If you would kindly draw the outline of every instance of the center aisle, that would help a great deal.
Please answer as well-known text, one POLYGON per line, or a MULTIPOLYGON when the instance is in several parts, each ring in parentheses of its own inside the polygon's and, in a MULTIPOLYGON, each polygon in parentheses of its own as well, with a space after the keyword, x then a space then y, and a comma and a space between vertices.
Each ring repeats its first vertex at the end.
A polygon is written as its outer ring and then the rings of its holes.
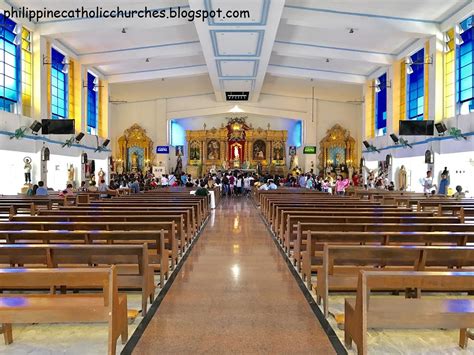
POLYGON ((331 354, 334 350, 269 234, 256 209, 248 199, 224 199, 212 215, 199 240, 194 247, 156 313, 145 330, 135 349, 133 354, 180 353, 310 353, 331 354))

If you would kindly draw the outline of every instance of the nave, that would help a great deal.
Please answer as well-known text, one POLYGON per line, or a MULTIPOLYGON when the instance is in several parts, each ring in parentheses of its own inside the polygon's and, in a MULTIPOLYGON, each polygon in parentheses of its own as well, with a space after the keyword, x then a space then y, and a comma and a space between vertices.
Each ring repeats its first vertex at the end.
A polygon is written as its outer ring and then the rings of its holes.
POLYGON ((225 199, 211 215, 210 219, 169 291, 141 337, 134 351, 135 354, 155 354, 158 348, 160 353, 310 353, 332 354, 334 350, 329 340, 309 305, 262 221, 259 213, 249 198, 225 199))

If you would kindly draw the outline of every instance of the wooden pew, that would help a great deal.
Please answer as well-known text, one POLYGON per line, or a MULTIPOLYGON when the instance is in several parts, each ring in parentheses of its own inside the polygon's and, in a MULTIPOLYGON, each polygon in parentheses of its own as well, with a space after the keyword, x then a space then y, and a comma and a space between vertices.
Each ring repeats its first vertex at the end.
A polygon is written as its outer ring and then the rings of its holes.
POLYGON ((71 221, 58 221, 54 222, 41 220, 29 222, 21 221, 0 222, 0 231, 21 230, 36 230, 40 231, 53 230, 66 230, 70 231, 77 230, 81 231, 102 230, 116 231, 143 230, 159 230, 163 229, 168 237, 165 241, 165 247, 171 251, 171 266, 173 269, 178 260, 179 252, 184 253, 184 233, 178 226, 182 228, 182 221, 181 216, 171 216, 165 219, 161 216, 164 222, 155 219, 147 223, 137 222, 117 222, 105 221, 99 217, 87 220, 75 221, 73 217, 71 221))
POLYGON ((420 223, 424 224, 431 223, 445 223, 450 224, 461 223, 460 218, 454 217, 428 217, 408 216, 401 215, 399 216, 377 216, 376 214, 367 216, 360 213, 355 212, 343 211, 344 216, 328 216, 324 213, 317 215, 287 215, 286 222, 281 228, 279 238, 289 254, 294 244, 294 242, 297 238, 297 226, 298 222, 305 223, 323 223, 332 224, 355 223, 370 223, 374 224, 379 223, 420 223))
POLYGON ((53 269, 20 269, 0 269, 0 285, 10 288, 20 287, 26 285, 37 288, 52 288, 58 286, 62 286, 67 288, 96 287, 102 291, 100 293, 80 294, 64 294, 60 295, 40 293, 26 293, 4 294, 0 295, 0 323, 6 327, 5 340, 7 344, 12 342, 11 324, 34 323, 64 323, 87 322, 108 322, 108 355, 116 354, 116 342, 119 336, 124 344, 128 337, 127 312, 127 298, 125 294, 119 294, 117 290, 117 280, 116 267, 108 269, 103 268, 53 269))
POLYGON ((144 216, 162 214, 168 215, 177 213, 186 215, 185 222, 189 227, 189 236, 197 233, 199 227, 195 212, 192 207, 123 207, 95 207, 91 208, 87 207, 70 207, 57 210, 40 211, 37 215, 42 216, 74 215, 128 215, 134 218, 137 216, 144 216))
POLYGON ((6 243, 11 244, 98 244, 140 244, 147 243, 150 252, 149 261, 155 270, 159 270, 160 274, 160 285, 163 286, 165 277, 168 278, 170 269, 169 264, 169 250, 165 248, 165 230, 153 231, 100 231, 96 230, 92 231, 66 231, 62 230, 54 231, 25 231, 0 231, 0 238, 5 239, 6 243))
POLYGON ((87 204, 80 204, 75 208, 81 207, 85 207, 88 209, 99 209, 104 207, 111 208, 141 209, 146 210, 152 210, 158 208, 183 207, 189 207, 193 208, 197 223, 198 228, 203 224, 205 217, 202 211, 202 203, 199 201, 159 201, 155 200, 154 202, 140 201, 121 202, 120 200, 114 202, 111 200, 108 201, 102 200, 93 203, 87 204))
POLYGON ((409 288, 423 290, 429 290, 434 289, 443 292, 469 290, 474 289, 474 272, 421 272, 389 271, 385 272, 369 271, 361 271, 358 280, 357 293, 355 298, 346 298, 345 303, 345 346, 350 349, 354 340, 357 346, 358 354, 364 355, 368 353, 367 340, 367 332, 368 328, 405 329, 429 328, 434 329, 460 329, 460 336, 459 345, 465 348, 467 344, 467 328, 474 328, 474 300, 466 298, 462 299, 439 299, 407 298, 394 296, 378 297, 372 297, 371 292, 378 289, 388 289, 397 290, 409 288))
POLYGON ((434 232, 438 231, 455 232, 474 232, 474 224, 452 223, 448 224, 444 223, 387 223, 383 223, 383 220, 377 220, 377 223, 348 223, 338 224, 316 223, 304 223, 298 222, 297 226, 296 237, 293 250, 293 259, 299 271, 301 268, 301 252, 306 250, 307 239, 306 241, 306 231, 331 231, 354 232, 370 232, 374 231, 381 232, 411 232, 434 232))
POLYGON ((323 303, 324 316, 328 317, 329 291, 354 291, 357 287, 357 278, 360 270, 385 271, 450 271, 449 268, 455 267, 457 271, 474 271, 474 247, 410 246, 351 245, 331 245, 325 244, 323 249, 322 264, 317 270, 317 281, 315 290, 318 304, 323 303), (467 267, 471 269, 462 269, 467 267))
POLYGON ((124 221, 137 222, 156 221, 160 221, 162 217, 165 218, 168 216, 183 216, 184 230, 186 234, 186 241, 190 241, 193 237, 196 230, 194 221, 192 217, 191 210, 187 209, 174 209, 170 211, 165 209, 155 210, 148 210, 116 208, 96 209, 89 210, 80 208, 75 209, 44 211, 35 216, 39 218, 31 218, 28 216, 22 216, 18 215, 11 218, 10 221, 35 221, 41 219, 47 221, 71 221, 73 217, 75 222, 80 220, 76 218, 90 218, 83 221, 93 220, 91 218, 107 218, 103 221, 124 221))
MULTIPOLYGON (((386 206, 363 207, 357 206, 335 206, 329 207, 309 206, 294 204, 286 204, 284 205, 278 204, 273 206, 268 219, 267 220, 271 225, 276 234, 283 218, 282 214, 285 212, 292 212, 299 215, 296 211, 300 211, 307 214, 309 211, 324 212, 324 211, 331 212, 337 212, 341 210, 356 210, 360 212, 370 212, 372 213, 390 215, 390 213, 398 215, 402 213, 408 215, 416 213, 407 208, 401 208, 386 206)), ((433 212, 421 212, 426 216, 433 216, 433 212)))
POLYGON ((474 232, 374 232, 346 232, 338 231, 334 232, 322 231, 315 232, 311 231, 306 231, 307 239, 306 251, 302 252, 302 265, 301 269, 302 277, 310 290, 312 286, 311 281, 312 271, 316 271, 321 264, 321 258, 320 245, 325 243, 332 244, 357 245, 375 244, 376 245, 425 245, 448 246, 465 246, 469 243, 474 242, 474 232))
MULTIPOLYGON (((297 215, 301 216, 306 215, 310 216, 315 215, 339 216, 339 217, 355 215, 368 217, 372 216, 377 217, 399 217, 403 216, 424 217, 434 217, 434 212, 414 212, 403 209, 397 210, 397 209, 377 207, 373 208, 355 208, 343 206, 344 207, 320 208, 303 208, 289 209, 286 207, 276 211, 279 213, 275 217, 275 224, 274 229, 278 236, 281 228, 286 228, 285 223, 288 215, 297 215)), ((284 236, 284 231, 281 232, 284 236)))
MULTIPOLYGON (((117 284, 119 289, 139 289, 142 294, 142 314, 146 315, 148 298, 153 302, 155 291, 153 272, 148 262, 149 254, 147 244, 139 245, 89 245, 67 244, 0 244, 0 263, 5 267, 14 267, 18 266, 31 268, 44 267, 52 268, 89 267, 101 267, 115 265, 117 272, 117 284)), ((4 286, 0 284, 0 290, 7 290, 4 286)), ((23 285, 27 290, 29 285, 23 285)))

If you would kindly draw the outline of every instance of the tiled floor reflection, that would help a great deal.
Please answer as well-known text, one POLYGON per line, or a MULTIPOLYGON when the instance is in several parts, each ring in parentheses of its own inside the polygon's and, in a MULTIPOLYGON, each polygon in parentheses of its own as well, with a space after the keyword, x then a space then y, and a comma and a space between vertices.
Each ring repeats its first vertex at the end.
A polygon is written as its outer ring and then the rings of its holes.
POLYGON ((335 352, 318 322, 262 222, 255 207, 245 199, 231 199, 222 201, 205 229, 160 307, 148 326, 135 349, 134 354, 181 353, 307 353, 328 354, 335 352))

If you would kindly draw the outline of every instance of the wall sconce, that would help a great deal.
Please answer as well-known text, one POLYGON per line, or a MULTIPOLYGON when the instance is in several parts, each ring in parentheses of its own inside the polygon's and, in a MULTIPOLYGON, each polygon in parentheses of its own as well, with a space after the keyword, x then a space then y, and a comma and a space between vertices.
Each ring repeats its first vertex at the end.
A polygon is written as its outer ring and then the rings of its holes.
MULTIPOLYGON (((96 76, 93 82, 94 86, 93 87, 93 91, 97 92, 99 87, 103 87, 103 85, 97 85, 99 84, 99 80, 96 76)), ((83 81, 83 88, 88 88, 88 84, 90 83, 83 81)))
MULTIPOLYGON (((69 62, 66 61, 66 58, 64 58, 61 63, 63 65, 63 69, 61 69, 62 72, 66 74, 67 74, 69 69, 68 70, 69 62)), ((43 58, 42 62, 43 66, 48 65, 53 65, 53 63, 52 62, 48 62, 47 56, 43 54, 43 58)))
POLYGON ((427 56, 426 55, 424 61, 413 61, 411 57, 411 56, 406 57, 405 62, 406 66, 406 70, 407 74, 411 74, 413 73, 413 69, 412 66, 415 65, 423 65, 427 64, 432 65, 433 63, 433 56, 431 55, 427 56))
POLYGON ((374 80, 374 85, 373 85, 369 87, 374 88, 376 93, 378 93, 383 89, 390 88, 392 87, 392 83, 391 80, 382 84, 378 78, 374 80))

